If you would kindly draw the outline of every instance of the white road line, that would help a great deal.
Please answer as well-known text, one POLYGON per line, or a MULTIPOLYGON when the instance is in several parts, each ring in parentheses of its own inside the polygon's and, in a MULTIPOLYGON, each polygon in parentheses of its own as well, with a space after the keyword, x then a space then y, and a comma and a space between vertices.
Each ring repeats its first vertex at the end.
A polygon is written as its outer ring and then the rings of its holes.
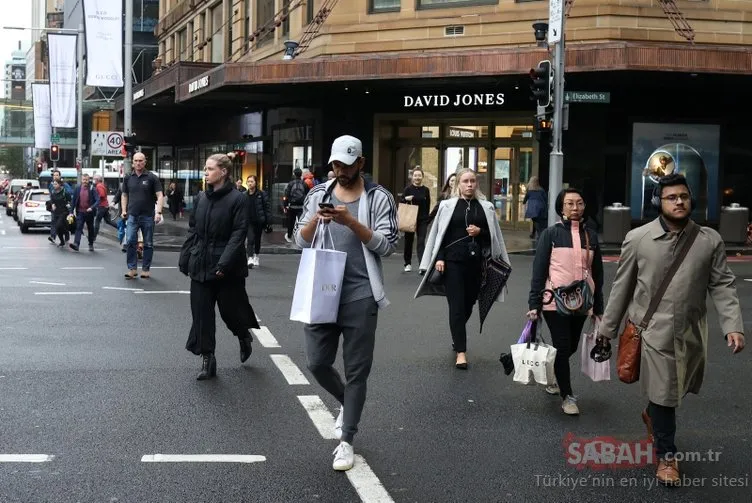
POLYGON ((92 295, 93 293, 89 291, 81 291, 77 292, 73 291, 61 291, 59 292, 34 292, 35 295, 92 295))
POLYGON ((752 278, 745 278, 744 281, 752 282, 752 278))
POLYGON ((190 291, 158 291, 150 290, 148 291, 143 290, 139 291, 134 291, 135 294, 190 294, 190 291))
POLYGON ((108 290, 127 291, 142 291, 143 289, 136 288, 116 287, 107 286, 103 286, 102 289, 108 290))
POLYGON ((355 455, 353 468, 345 472, 347 477, 354 488, 360 497, 363 503, 393 503, 394 501, 390 496, 378 478, 373 472, 363 457, 359 455, 355 455))
POLYGON ((276 365, 287 381, 289 385, 309 385, 309 382, 304 375, 288 355, 273 354, 269 356, 276 365))
POLYGON ((297 397, 305 409, 314 425, 320 434, 325 439, 338 440, 334 432, 334 418, 318 395, 304 395, 297 397))
POLYGON ((28 268, 24 267, 0 267, 0 270, 28 270, 28 268))
POLYGON ((177 269, 177 266, 151 266, 150 269, 177 269))
POLYGON ((274 337, 266 326, 261 326, 261 329, 252 329, 252 333, 256 338, 264 347, 269 348, 277 348, 281 347, 275 337, 274 337))
POLYGON ((205 463, 253 463, 266 461, 266 456, 257 455, 214 454, 191 455, 172 454, 154 454, 152 455, 145 455, 141 458, 141 462, 151 463, 158 462, 182 462, 205 463))
POLYGON ((103 270, 104 268, 105 267, 97 266, 72 266, 68 267, 63 267, 60 269, 65 270, 103 270))
POLYGON ((54 457, 54 455, 40 454, 0 454, 0 463, 41 463, 51 461, 54 457))
POLYGON ((29 283, 34 284, 44 285, 55 286, 64 286, 67 284, 63 283, 50 282, 38 281, 29 281, 29 283))

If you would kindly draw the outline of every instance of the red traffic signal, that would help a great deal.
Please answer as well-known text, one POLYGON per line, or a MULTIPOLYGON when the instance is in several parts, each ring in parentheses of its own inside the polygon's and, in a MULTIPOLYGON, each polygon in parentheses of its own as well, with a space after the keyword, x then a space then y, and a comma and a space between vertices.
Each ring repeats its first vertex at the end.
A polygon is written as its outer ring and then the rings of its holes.
POLYGON ((236 156, 236 160, 237 158, 241 164, 244 164, 246 155, 246 151, 244 150, 235 150, 234 152, 236 156))
POLYGON ((40 162, 39 161, 36 165, 37 173, 41 173, 43 169, 43 164, 40 162))
POLYGON ((56 144, 52 144, 50 148, 50 160, 54 162, 59 160, 60 154, 60 150, 58 145, 56 144))

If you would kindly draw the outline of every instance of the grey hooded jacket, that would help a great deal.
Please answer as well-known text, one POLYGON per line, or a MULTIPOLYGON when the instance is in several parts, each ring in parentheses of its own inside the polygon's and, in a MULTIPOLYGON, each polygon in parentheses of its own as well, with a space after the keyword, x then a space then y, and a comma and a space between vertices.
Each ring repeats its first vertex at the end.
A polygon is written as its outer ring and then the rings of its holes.
MULTIPOLYGON (((360 197, 358 217, 360 223, 372 230, 373 236, 370 242, 362 244, 371 287, 374 298, 380 309, 387 307, 389 302, 385 295, 381 258, 391 255, 395 251, 398 237, 397 207, 392 195, 381 186, 367 181, 365 187, 366 197, 360 197)), ((303 212, 295 227, 294 235, 296 244, 302 248, 309 248, 311 243, 303 239, 300 231, 314 216, 319 209, 319 203, 328 201, 337 179, 335 179, 315 186, 308 192, 303 207, 303 212)))

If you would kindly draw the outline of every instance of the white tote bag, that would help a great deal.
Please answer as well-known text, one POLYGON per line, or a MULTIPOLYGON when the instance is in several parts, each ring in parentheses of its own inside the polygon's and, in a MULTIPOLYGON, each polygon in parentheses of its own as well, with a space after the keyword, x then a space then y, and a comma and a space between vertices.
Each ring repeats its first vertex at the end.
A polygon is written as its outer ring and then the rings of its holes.
POLYGON ((334 250, 334 245, 327 223, 318 223, 311 247, 302 250, 291 309, 290 319, 308 324, 334 323, 337 321, 340 298, 347 254, 343 252, 334 250), (326 248, 325 236, 328 236, 332 248, 326 248))
POLYGON ((514 381, 524 384, 532 384, 536 383, 544 385, 551 385, 555 383, 554 364, 557 349, 542 342, 530 342, 532 343, 517 344, 511 345, 511 352, 515 370, 514 381))

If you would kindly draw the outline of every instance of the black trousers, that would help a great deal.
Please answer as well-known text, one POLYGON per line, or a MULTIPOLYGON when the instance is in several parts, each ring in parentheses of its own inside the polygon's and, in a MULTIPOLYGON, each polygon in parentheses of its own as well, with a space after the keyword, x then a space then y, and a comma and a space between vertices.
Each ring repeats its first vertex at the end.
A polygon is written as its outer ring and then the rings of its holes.
POLYGON ((248 257, 260 254, 261 242, 264 228, 264 224, 256 223, 251 223, 248 228, 247 239, 247 253, 248 257))
POLYGON ((61 244, 65 244, 70 238, 69 225, 67 221, 68 213, 61 213, 59 214, 53 214, 52 219, 51 226, 54 232, 53 239, 56 237, 59 239, 61 244))
POLYGON ((296 219, 302 215, 302 208, 296 209, 288 208, 287 213, 287 236, 292 238, 296 219))
POLYGON ((74 245, 79 246, 81 241, 84 225, 87 227, 87 237, 89 245, 93 245, 96 235, 94 228, 94 223, 95 215, 94 211, 90 212, 85 212, 77 211, 76 218, 76 229, 74 237, 74 245))
POLYGON ((449 261, 445 262, 444 282, 449 310, 449 323, 455 352, 466 352, 467 336, 466 325, 472 313, 474 304, 477 300, 481 282, 481 262, 476 260, 467 261, 449 261))
POLYGON ((562 398, 573 394, 572 390, 569 358, 576 353, 583 328, 587 317, 585 316, 563 316, 551 311, 543 311, 543 316, 551 334, 552 344, 557 350, 554 366, 555 374, 562 398))
POLYGON ((221 318, 232 333, 239 338, 251 337, 249 329, 254 328, 259 328, 256 316, 250 303, 245 288, 245 278, 238 277, 202 282, 191 280, 190 297, 192 320, 192 324, 186 345, 186 349, 197 355, 209 354, 214 353, 216 345, 215 305, 218 305, 221 318))
POLYGON ((676 453, 677 449, 675 443, 676 423, 675 408, 664 406, 649 402, 647 410, 652 422, 654 441, 657 457, 664 458, 667 453, 676 453))
POLYGON ((110 215, 108 207, 103 207, 99 206, 101 207, 97 207, 97 211, 94 223, 94 231, 95 239, 97 235, 98 237, 101 221, 104 219, 106 223, 110 225, 115 228, 118 226, 113 221, 110 215))
POLYGON ((405 233, 404 262, 405 265, 410 265, 412 258, 413 242, 417 233, 417 251, 418 263, 420 263, 425 249, 425 243, 428 224, 428 220, 417 220, 416 233, 405 233))

